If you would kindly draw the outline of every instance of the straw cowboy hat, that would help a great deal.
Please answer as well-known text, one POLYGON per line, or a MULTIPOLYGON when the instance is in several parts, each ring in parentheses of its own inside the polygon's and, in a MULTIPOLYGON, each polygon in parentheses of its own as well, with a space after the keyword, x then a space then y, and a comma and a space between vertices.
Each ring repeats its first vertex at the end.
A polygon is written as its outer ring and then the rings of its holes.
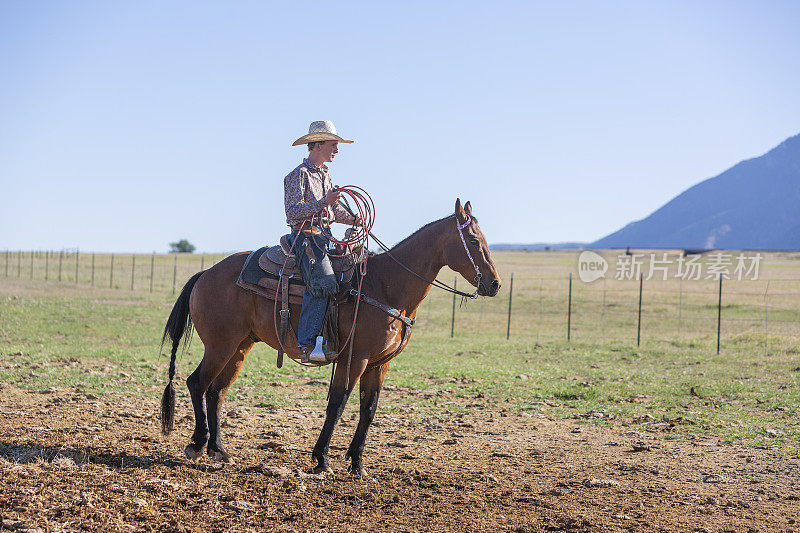
POLYGON ((322 121, 315 121, 310 124, 309 133, 297 139, 291 146, 295 146, 312 142, 326 141, 330 140, 345 143, 353 143, 354 141, 344 139, 338 136, 334 125, 331 121, 324 120, 322 121))

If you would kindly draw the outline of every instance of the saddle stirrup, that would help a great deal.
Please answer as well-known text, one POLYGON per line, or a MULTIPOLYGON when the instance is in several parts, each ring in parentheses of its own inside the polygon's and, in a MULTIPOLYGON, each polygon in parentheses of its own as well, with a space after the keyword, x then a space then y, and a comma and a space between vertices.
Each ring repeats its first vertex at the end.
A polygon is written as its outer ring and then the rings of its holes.
POLYGON ((312 351, 308 355, 308 359, 310 362, 323 363, 329 362, 328 361, 323 345, 324 345, 324 338, 321 336, 317 336, 315 345, 312 351))

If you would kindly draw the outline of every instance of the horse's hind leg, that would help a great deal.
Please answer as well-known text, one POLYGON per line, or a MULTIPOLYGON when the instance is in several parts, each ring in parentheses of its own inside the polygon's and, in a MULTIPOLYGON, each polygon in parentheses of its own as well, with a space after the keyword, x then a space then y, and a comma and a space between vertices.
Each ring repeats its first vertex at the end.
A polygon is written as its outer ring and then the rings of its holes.
POLYGON ((195 460, 201 456, 210 436, 204 396, 211 383, 221 372, 235 351, 233 346, 220 348, 211 346, 206 346, 203 359, 198 367, 187 379, 187 385, 190 392, 195 418, 195 429, 191 438, 191 442, 185 447, 185 454, 188 459, 195 460))
POLYGON ((236 351, 222 371, 214 380, 206 393, 206 400, 208 415, 208 422, 210 437, 208 441, 207 450, 208 455, 217 460, 225 462, 230 462, 230 456, 225 450, 221 442, 221 433, 219 425, 219 415, 221 405, 230 386, 236 379, 250 350, 255 343, 249 338, 240 344, 236 351))
POLYGON ((385 376, 389 366, 388 362, 378 367, 371 369, 362 375, 360 383, 360 416, 358 425, 346 455, 352 462, 349 470, 350 474, 366 477, 366 471, 363 465, 363 454, 367 432, 374 418, 376 412, 379 396, 385 376))

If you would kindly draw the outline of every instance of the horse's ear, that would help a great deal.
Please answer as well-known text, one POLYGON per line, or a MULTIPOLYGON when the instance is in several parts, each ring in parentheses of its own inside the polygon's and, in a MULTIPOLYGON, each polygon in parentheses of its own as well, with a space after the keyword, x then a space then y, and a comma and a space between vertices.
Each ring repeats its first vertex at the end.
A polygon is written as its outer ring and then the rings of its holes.
POLYGON ((460 201, 460 198, 457 198, 455 205, 455 212, 456 216, 462 218, 460 219, 465 219, 466 215, 460 201))
POLYGON ((468 200, 464 206, 464 210, 466 214, 471 216, 472 214, 472 210, 470 202, 468 200))

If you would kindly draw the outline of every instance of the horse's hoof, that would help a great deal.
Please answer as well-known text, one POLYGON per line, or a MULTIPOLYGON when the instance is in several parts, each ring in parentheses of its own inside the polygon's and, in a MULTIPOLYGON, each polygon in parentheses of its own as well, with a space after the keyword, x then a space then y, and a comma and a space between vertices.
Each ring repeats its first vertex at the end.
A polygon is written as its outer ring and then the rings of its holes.
POLYGON ((214 461, 232 464, 233 460, 230 455, 226 452, 222 451, 209 451, 208 454, 214 461))
POLYGON ((352 467, 348 470, 348 474, 354 477, 359 477, 363 479, 367 479, 370 477, 367 471, 364 467, 356 468, 352 468, 352 467))
POLYGON ((185 447, 185 454, 186 458, 192 461, 197 461, 202 456, 203 452, 202 446, 201 448, 195 450, 194 445, 190 444, 185 447))
POLYGON ((313 470, 313 474, 317 475, 320 474, 324 474, 328 475, 329 474, 333 475, 333 469, 328 465, 316 465, 313 470))

